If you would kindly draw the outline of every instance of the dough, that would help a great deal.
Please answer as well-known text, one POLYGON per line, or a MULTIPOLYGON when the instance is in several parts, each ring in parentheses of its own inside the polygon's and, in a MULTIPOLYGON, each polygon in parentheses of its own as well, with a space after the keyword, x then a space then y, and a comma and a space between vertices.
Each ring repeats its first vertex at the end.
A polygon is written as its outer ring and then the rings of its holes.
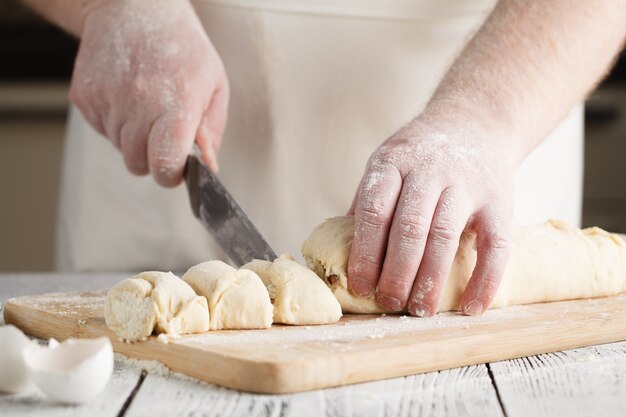
MULTIPOLYGON (((511 305, 615 295, 626 290, 626 245, 619 237, 596 227, 580 230, 559 221, 551 220, 543 224, 522 227, 513 232, 512 250, 501 285, 491 306, 493 308, 511 305)), ((308 266, 324 279, 340 302, 344 313, 379 313, 387 311, 376 304, 373 296, 365 298, 353 296, 347 289, 346 269, 353 236, 354 220, 352 216, 341 216, 328 219, 316 227, 302 246, 302 252, 308 266)), ((439 311, 458 310, 461 296, 476 263, 475 234, 463 234, 439 307, 439 311)))
POLYGON ((231 329, 247 329, 270 328, 272 323, 273 307, 267 290, 258 275, 249 270, 242 269, 238 270, 220 261, 215 260, 199 264, 189 269, 183 276, 183 280, 191 286, 196 293, 205 297, 208 301, 210 316, 210 330, 231 329))
POLYGON ((131 278, 123 280, 111 288, 107 294, 105 302, 105 319, 107 326, 123 339, 133 341, 147 337, 154 333, 165 333, 175 335, 202 332, 209 330, 209 312, 206 298, 195 294, 191 287, 171 272, 167 273, 151 271, 141 273, 131 278))
POLYGON ((330 290, 311 270, 297 263, 290 257, 283 255, 273 262, 262 260, 255 260, 243 266, 242 269, 248 269, 258 274, 267 288, 274 307, 274 322, 295 325, 311 325, 331 323, 338 321, 342 315, 340 306, 330 290))

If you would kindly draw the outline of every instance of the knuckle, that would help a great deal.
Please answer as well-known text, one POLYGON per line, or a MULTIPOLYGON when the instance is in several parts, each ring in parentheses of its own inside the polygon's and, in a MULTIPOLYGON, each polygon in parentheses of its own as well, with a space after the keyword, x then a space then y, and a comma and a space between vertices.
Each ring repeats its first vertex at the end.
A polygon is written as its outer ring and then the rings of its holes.
POLYGON ((352 273, 363 275, 370 275, 377 274, 379 267, 380 262, 378 258, 374 254, 368 253, 362 253, 357 256, 356 262, 353 263, 351 270, 352 273))
POLYGON ((177 170, 181 166, 181 162, 179 158, 175 155, 166 153, 159 153, 154 157, 152 164, 154 170, 160 174, 168 175, 172 172, 177 170))
POLYGON ((509 237, 503 234, 499 233, 487 233, 484 238, 484 243, 486 247, 493 251, 506 252, 510 250, 511 246, 511 241, 509 237))
POLYGON ((387 220, 385 214, 385 209, 384 204, 376 199, 366 197, 362 199, 359 209, 357 219, 359 223, 378 228, 386 224, 387 220))
POLYGON ((457 234, 456 229, 454 222, 449 219, 436 219, 433 224, 430 232, 433 239, 438 242, 444 244, 452 243, 456 238, 457 234))
POLYGON ((419 215, 412 215, 402 214, 399 220, 399 235, 402 240, 410 242, 425 240, 428 235, 428 226, 424 217, 419 215))
POLYGON ((485 276, 480 280, 483 291, 488 291, 489 293, 494 292, 496 291, 499 286, 500 282, 500 280, 495 278, 496 277, 489 276, 485 276))
POLYGON ((133 80, 131 84, 130 90, 132 95, 136 97, 143 97, 148 93, 149 89, 149 84, 147 79, 141 75, 137 75, 133 80))
POLYGON ((387 275, 382 279, 380 284, 381 290, 389 294, 401 295, 402 297, 406 297, 412 286, 415 278, 414 276, 407 274, 396 273, 387 275))

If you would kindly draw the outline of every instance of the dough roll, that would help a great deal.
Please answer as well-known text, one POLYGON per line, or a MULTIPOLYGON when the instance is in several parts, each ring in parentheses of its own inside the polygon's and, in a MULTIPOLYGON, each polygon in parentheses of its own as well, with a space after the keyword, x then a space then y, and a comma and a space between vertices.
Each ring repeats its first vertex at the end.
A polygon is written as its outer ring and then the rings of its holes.
MULTIPOLYGON (((620 237, 596 227, 580 230, 560 221, 550 220, 543 224, 520 227, 513 233, 512 250, 502 282, 490 308, 522 304, 607 296, 618 294, 626 290, 626 245, 620 237)), ((327 283, 340 303, 344 313, 375 313, 388 312, 376 303, 373 296, 366 298, 353 296, 347 289, 347 262, 351 247, 354 227, 354 218, 350 216, 341 216, 328 219, 316 227, 302 246, 302 253, 308 266, 327 283)), ((458 310, 462 294, 476 263, 475 234, 464 233, 445 286, 438 311, 458 310)))

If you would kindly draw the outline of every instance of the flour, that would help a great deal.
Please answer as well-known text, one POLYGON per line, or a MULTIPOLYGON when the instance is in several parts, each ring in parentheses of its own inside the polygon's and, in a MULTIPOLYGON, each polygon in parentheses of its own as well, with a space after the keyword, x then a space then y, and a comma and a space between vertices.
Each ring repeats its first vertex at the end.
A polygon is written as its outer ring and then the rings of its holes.
POLYGON ((371 171, 365 176, 365 181, 363 185, 363 191, 370 191, 374 188, 382 181, 383 177, 383 173, 378 171, 371 171))
POLYGON ((170 378, 175 378, 183 380, 187 380, 205 384, 206 383, 181 373, 173 371, 162 363, 154 360, 147 360, 131 358, 125 355, 118 353, 114 354, 116 368, 131 368, 143 370, 152 375, 157 375, 170 378))
POLYGON ((396 315, 351 317, 349 321, 343 320, 335 324, 315 326, 274 326, 269 330, 223 331, 187 336, 174 343, 198 347, 217 347, 221 349, 236 348, 240 346, 257 346, 261 349, 289 349, 307 347, 311 348, 332 346, 339 352, 350 352, 356 343, 373 340, 391 338, 407 334, 444 329, 461 332, 471 331, 477 326, 492 323, 501 323, 514 318, 536 318, 537 314, 522 307, 515 306, 506 308, 486 311, 483 316, 464 316, 454 312, 441 313, 433 317, 423 318, 396 315))

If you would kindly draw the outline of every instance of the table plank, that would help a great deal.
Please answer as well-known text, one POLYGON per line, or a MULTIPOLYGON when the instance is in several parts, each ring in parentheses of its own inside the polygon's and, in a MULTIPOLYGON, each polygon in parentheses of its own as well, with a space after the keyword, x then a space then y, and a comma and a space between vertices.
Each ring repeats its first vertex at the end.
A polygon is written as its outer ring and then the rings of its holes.
POLYGON ((596 415, 611 416, 626 416, 626 341, 599 346, 577 349, 494 363, 490 365, 501 397, 508 417, 527 416, 531 415, 535 417, 560 415, 570 417, 596 415))
MULTIPOLYGON (((128 410, 127 416, 148 415, 148 410, 156 415, 177 415, 176 411, 189 414, 196 409, 196 415, 214 415, 213 407, 227 415, 295 416, 320 415, 333 416, 484 415, 502 416, 486 366, 476 366, 350 386, 290 395, 272 396, 246 394, 190 380, 185 380, 149 373, 128 410)), ((626 415, 626 342, 604 345, 489 364, 507 416, 584 415, 602 414, 608 416, 626 415)), ((0 394, 0 415, 21 416, 115 416, 139 379, 140 368, 121 366, 116 362, 116 372, 105 393, 92 403, 82 406, 63 406, 51 403, 35 392, 20 396, 0 394)), ((108 287, 131 273, 113 274, 0 274, 0 301, 16 296, 49 292, 90 290, 108 287)))
POLYGON ((444 371, 328 389, 285 395, 248 394, 187 379, 179 380, 149 373, 125 416, 132 417, 148 415, 152 417, 187 416, 269 416, 299 417, 316 416, 336 417, 367 416, 377 417, 395 416, 504 416, 485 365, 478 365, 444 371))
POLYGON ((140 369, 123 366, 120 362, 116 360, 113 376, 103 392, 94 400, 82 405, 67 405, 55 403, 49 399, 35 387, 23 394, 10 394, 0 393, 0 416, 23 417, 36 416, 55 417, 78 416, 101 417, 113 417, 117 416, 130 394, 137 384, 141 373, 140 369))

